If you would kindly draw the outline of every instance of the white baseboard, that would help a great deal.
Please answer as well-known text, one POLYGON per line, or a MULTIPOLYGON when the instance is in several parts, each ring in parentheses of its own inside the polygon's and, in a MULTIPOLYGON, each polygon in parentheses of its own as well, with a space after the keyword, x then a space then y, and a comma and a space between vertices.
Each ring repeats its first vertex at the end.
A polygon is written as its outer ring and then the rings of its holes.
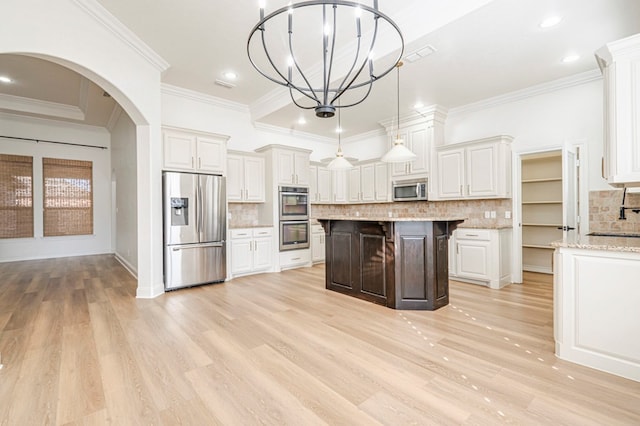
POLYGON ((137 279, 137 268, 136 268, 130 263, 125 259, 117 253, 114 253, 114 257, 133 277, 137 279))
POLYGON ((533 265, 529 265, 523 264, 523 271, 541 273, 549 274, 553 274, 553 271, 551 267, 546 267, 533 265))

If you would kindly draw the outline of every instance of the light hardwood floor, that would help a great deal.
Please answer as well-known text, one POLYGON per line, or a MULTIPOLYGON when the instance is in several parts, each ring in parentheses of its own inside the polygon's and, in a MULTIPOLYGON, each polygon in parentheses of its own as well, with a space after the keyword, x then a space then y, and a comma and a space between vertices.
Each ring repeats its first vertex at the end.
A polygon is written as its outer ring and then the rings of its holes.
POLYGON ((110 255, 0 264, 0 349, 4 366, 0 373, 0 425, 63 424, 184 424, 188 425, 315 424, 534 424, 609 425, 640 424, 640 384, 556 359, 553 353, 552 284, 546 275, 526 274, 526 283, 495 290, 469 284, 451 282, 451 304, 437 311, 397 311, 324 290, 324 266, 235 279, 231 282, 170 292, 152 300, 134 299, 136 281, 110 255))

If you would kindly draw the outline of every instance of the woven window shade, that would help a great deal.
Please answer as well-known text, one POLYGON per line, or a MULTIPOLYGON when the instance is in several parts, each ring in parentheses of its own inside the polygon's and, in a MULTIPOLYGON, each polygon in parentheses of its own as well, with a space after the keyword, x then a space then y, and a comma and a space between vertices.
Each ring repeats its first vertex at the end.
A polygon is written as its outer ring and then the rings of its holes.
POLYGON ((92 179, 92 162, 88 161, 68 160, 63 159, 43 158, 44 224, 44 236, 88 235, 93 233, 93 202, 92 179))
POLYGON ((10 155, 0 154, 0 238, 29 238, 34 236, 33 217, 33 158, 29 156, 10 155))

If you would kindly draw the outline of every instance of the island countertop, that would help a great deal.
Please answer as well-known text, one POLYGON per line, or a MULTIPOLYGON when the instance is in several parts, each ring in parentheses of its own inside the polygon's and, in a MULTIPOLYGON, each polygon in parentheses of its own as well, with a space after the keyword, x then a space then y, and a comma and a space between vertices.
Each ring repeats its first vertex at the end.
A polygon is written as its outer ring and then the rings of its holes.
POLYGON ((640 238, 636 237, 631 237, 617 236, 613 237, 607 236, 600 236, 578 235, 572 237, 568 237, 562 240, 554 241, 551 245, 556 248, 575 248, 591 250, 598 250, 624 252, 629 252, 640 253, 640 238))
POLYGON ((378 216, 352 216, 332 215, 330 216, 326 216, 314 218, 318 221, 337 220, 352 221, 375 222, 462 222, 468 218, 462 217, 400 217, 378 216))

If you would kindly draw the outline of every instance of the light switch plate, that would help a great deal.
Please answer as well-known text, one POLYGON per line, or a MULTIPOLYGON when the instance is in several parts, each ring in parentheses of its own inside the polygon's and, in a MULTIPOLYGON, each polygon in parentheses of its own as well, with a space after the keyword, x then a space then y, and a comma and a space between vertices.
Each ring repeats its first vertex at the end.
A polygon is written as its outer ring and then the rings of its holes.
POLYGON ((490 217, 490 211, 485 211, 484 213, 484 217, 485 219, 489 219, 490 217))
POLYGON ((492 219, 495 219, 497 216, 496 211, 491 211, 490 215, 492 219))

